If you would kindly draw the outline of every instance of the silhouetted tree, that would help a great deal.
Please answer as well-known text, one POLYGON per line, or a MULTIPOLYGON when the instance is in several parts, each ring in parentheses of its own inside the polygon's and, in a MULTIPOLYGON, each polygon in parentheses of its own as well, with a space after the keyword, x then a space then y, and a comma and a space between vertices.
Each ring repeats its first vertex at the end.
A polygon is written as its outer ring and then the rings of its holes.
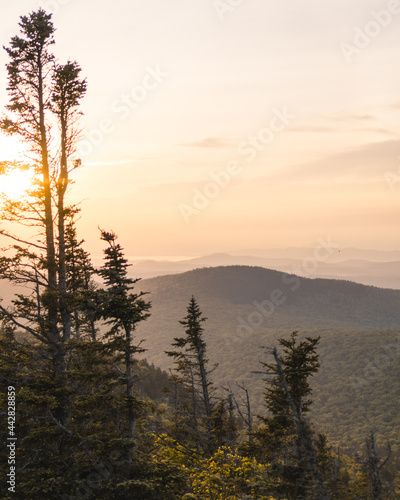
POLYGON ((174 359, 175 367, 175 375, 174 380, 184 388, 190 399, 191 407, 186 404, 181 405, 189 415, 187 422, 193 433, 197 446, 209 452, 214 451, 215 447, 212 436, 213 426, 212 420, 214 407, 213 395, 214 391, 213 385, 210 375, 212 371, 208 369, 208 361, 206 350, 207 346, 203 338, 203 328, 202 324, 206 321, 193 295, 187 308, 187 316, 180 323, 185 329, 185 336, 175 338, 172 346, 177 349, 173 351, 166 351, 166 354, 174 359))
POLYGON ((88 253, 81 247, 85 240, 78 240, 73 215, 65 228, 65 256, 66 274, 67 306, 71 312, 75 339, 80 340, 82 333, 87 335, 95 342, 97 329, 95 323, 98 307, 97 301, 96 286, 93 279, 95 272, 88 253))
POLYGON ((391 449, 388 445, 388 456, 383 460, 379 457, 376 448, 375 437, 375 433, 371 430, 366 440, 365 458, 364 465, 369 481, 369 498, 375 500, 380 500, 384 498, 383 496, 384 492, 381 476, 381 471, 389 459, 391 454, 391 449))
POLYGON ((212 431, 213 441, 216 447, 227 446, 232 447, 236 445, 237 439, 237 423, 233 411, 233 404, 232 399, 229 395, 227 400, 222 397, 218 403, 214 406, 211 419, 212 423, 212 431))
POLYGON ((59 304, 63 327, 63 337, 66 342, 71 338, 71 312, 68 306, 67 289, 66 248, 65 231, 66 217, 72 209, 65 207, 65 197, 69 182, 70 171, 80 166, 80 160, 70 161, 75 152, 75 146, 78 135, 77 122, 80 115, 79 104, 86 91, 86 81, 79 78, 81 70, 77 63, 69 61, 66 65, 57 65, 54 72, 50 106, 53 113, 57 118, 60 130, 60 154, 59 165, 55 172, 56 176, 57 207, 58 219, 58 262, 59 304))
POLYGON ((135 408, 136 400, 134 392, 133 354, 145 351, 140 346, 133 344, 133 335, 138 323, 148 318, 151 304, 143 299, 145 292, 131 293, 134 285, 140 280, 129 278, 127 270, 129 266, 124 256, 122 247, 116 241, 115 233, 101 230, 101 239, 109 245, 104 251, 104 263, 98 272, 103 279, 106 289, 99 292, 99 301, 101 305, 99 312, 99 317, 105 320, 107 325, 112 326, 105 336, 108 341, 107 346, 113 353, 119 353, 125 367, 124 378, 126 389, 126 396, 129 426, 129 436, 134 439, 136 421, 135 408))
POLYGON ((280 482, 278 489, 290 498, 328 498, 323 482, 323 478, 318 464, 311 426, 305 415, 310 409, 312 401, 309 397, 312 391, 309 382, 310 376, 317 372, 320 365, 316 351, 316 347, 320 339, 307 337, 302 341, 298 342, 298 333, 293 331, 289 339, 279 338, 278 342, 283 349, 283 355, 278 354, 276 347, 272 351, 274 363, 262 363, 266 370, 267 378, 267 388, 265 394, 265 402, 271 416, 260 418, 264 424, 256 434, 259 446, 265 449, 267 460, 273 458, 273 468, 280 482))

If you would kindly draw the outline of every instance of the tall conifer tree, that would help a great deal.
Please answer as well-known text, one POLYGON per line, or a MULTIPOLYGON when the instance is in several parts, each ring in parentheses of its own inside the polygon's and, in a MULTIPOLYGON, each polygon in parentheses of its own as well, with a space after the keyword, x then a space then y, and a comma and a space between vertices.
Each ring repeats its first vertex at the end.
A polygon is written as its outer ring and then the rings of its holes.
POLYGON ((198 447, 210 452, 215 451, 215 441, 213 437, 213 413, 215 404, 213 400, 214 388, 210 375, 212 371, 208 367, 207 346, 203 336, 204 329, 202 325, 206 321, 193 295, 188 305, 186 317, 179 322, 185 329, 185 336, 175 338, 172 344, 174 351, 166 351, 167 355, 173 358, 175 362, 175 375, 174 380, 185 389, 188 397, 182 408, 188 415, 186 424, 193 434, 192 437, 198 447))
POLYGON ((267 381, 267 388, 265 392, 265 402, 270 415, 261 419, 264 424, 256 434, 256 445, 261 449, 265 459, 272 462, 272 469, 276 475, 279 493, 286 495, 290 498, 327 498, 322 478, 317 462, 316 452, 311 424, 305 416, 310 410, 312 402, 310 398, 312 391, 309 379, 319 368, 319 357, 315 350, 321 337, 314 338, 308 337, 298 342, 298 332, 294 331, 288 340, 281 337, 278 341, 284 353, 280 355, 275 347, 272 351, 274 363, 262 363, 266 369, 267 381))
POLYGON ((125 383, 129 426, 129 437, 135 438, 136 419, 134 389, 133 354, 145 351, 140 346, 133 343, 133 335, 138 323, 148 318, 151 304, 143 299, 146 292, 132 293, 133 286, 140 280, 128 277, 128 271, 129 264, 124 256, 122 247, 116 242, 117 237, 115 233, 102 230, 100 238, 108 244, 104 252, 104 263, 98 273, 104 279, 105 289, 99 293, 101 308, 99 314, 111 328, 106 335, 108 342, 108 347, 120 356, 125 368, 124 379, 125 383))

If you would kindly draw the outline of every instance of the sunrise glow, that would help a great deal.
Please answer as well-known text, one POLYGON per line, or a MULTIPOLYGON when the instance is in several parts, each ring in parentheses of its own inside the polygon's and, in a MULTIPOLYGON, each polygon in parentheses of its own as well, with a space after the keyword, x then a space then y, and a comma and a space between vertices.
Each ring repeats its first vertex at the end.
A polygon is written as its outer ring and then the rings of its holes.
POLYGON ((16 170, 6 175, 1 176, 0 181, 0 192, 7 197, 13 200, 16 200, 20 198, 24 195, 31 185, 31 173, 27 170, 16 170))

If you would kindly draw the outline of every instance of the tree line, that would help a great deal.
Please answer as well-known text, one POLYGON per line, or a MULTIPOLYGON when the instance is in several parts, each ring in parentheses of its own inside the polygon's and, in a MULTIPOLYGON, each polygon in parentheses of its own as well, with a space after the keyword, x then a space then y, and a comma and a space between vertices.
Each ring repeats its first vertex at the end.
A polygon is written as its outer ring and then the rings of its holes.
POLYGON ((41 9, 20 18, 20 34, 13 37, 6 48, 9 103, 0 124, 2 132, 18 137, 30 152, 27 162, 1 162, 0 173, 29 168, 34 182, 27 196, 18 200, 3 199, 0 235, 9 242, 0 259, 0 278, 24 287, 24 293, 17 293, 9 306, 0 303, 0 349, 1 418, 6 422, 8 387, 15 387, 16 415, 16 487, 11 490, 6 478, 9 468, 6 443, 9 430, 2 422, 0 460, 2 498, 59 499, 294 499, 397 498, 394 481, 381 476, 385 462, 377 453, 373 432, 367 438, 365 456, 357 460, 332 452, 325 435, 316 433, 308 416, 312 404, 310 378, 319 368, 317 349, 319 337, 300 340, 297 331, 278 341, 279 346, 270 350, 271 362, 262 364, 265 387, 264 401, 267 415, 257 418, 252 413, 247 386, 238 384, 236 390, 214 386, 204 333, 205 319, 194 296, 179 327, 182 333, 170 342, 171 374, 163 400, 159 402, 137 390, 138 355, 146 350, 136 336, 137 327, 150 316, 151 304, 144 292, 136 292, 137 281, 128 275, 129 264, 113 230, 99 230, 104 246, 103 265, 95 270, 78 234, 76 222, 80 207, 68 203, 72 172, 82 165, 76 149, 81 133, 79 126, 80 105, 88 86, 76 61, 59 64, 52 51, 55 29, 50 15, 41 9))

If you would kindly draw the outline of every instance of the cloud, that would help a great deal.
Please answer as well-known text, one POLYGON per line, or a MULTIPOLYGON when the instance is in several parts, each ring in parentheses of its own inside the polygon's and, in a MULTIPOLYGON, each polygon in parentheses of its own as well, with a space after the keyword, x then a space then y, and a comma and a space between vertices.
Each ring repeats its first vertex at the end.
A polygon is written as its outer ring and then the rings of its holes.
POLYGON ((300 133, 338 133, 343 132, 344 128, 348 128, 353 131, 357 130, 361 132, 372 132, 394 136, 398 136, 395 132, 385 128, 379 127, 380 122, 376 116, 366 113, 349 113, 343 112, 339 114, 327 115, 318 115, 316 123, 305 123, 298 126, 290 127, 287 132, 300 133), (373 122, 377 122, 377 127, 373 126, 373 122), (355 129, 355 127, 360 127, 362 128, 355 129))
POLYGON ((127 165, 140 161, 145 161, 149 159, 150 158, 136 158, 134 159, 124 159, 118 160, 102 161, 88 162, 84 162, 85 167, 86 166, 91 166, 89 167, 95 166, 99 167, 106 166, 116 166, 127 165))
POLYGON ((347 115, 347 119, 355 121, 369 121, 374 120, 377 118, 375 116, 370 114, 365 113, 363 114, 349 114, 347 115))
POLYGON ((268 176, 264 176, 265 181, 277 181, 286 184, 309 183, 321 183, 351 180, 356 180, 360 183, 371 182, 381 178, 382 181, 385 172, 389 171, 396 170, 399 162, 400 148, 400 140, 388 140, 380 142, 369 143, 345 151, 337 152, 317 160, 284 168, 278 173, 275 172, 268 176))
MULTIPOLYGON (((339 127, 335 127, 320 125, 301 125, 297 127, 290 127, 288 130, 289 133, 319 133, 330 134, 328 133, 336 134, 343 130, 343 124, 339 127)), ((381 134, 386 135, 392 137, 400 137, 397 131, 386 128, 380 127, 362 127, 360 128, 351 128, 352 131, 367 132, 377 134, 381 134)), ((359 116, 361 117, 354 117, 353 120, 357 120, 361 121, 372 120, 373 118, 365 116, 365 117, 359 116)), ((336 121, 341 121, 341 119, 337 119, 336 121)), ((346 121, 347 121, 351 118, 347 118, 346 121)))
POLYGON ((399 136, 398 132, 389 129, 383 128, 363 128, 358 130, 365 132, 369 132, 377 134, 381 134, 393 137, 399 137, 399 136))
POLYGON ((207 148, 211 148, 215 149, 226 148, 233 146, 230 141, 223 138, 217 137, 209 137, 202 140, 196 142, 184 143, 178 145, 186 147, 207 148))
POLYGON ((391 103, 387 105, 387 108, 391 110, 399 110, 400 108, 400 100, 398 100, 396 101, 391 103))
POLYGON ((332 133, 337 132, 337 128, 322 126, 305 125, 303 126, 295 127, 291 127, 287 130, 288 132, 299 133, 332 133))
POLYGON ((323 115, 322 118, 326 119, 331 122, 334 121, 338 122, 361 121, 367 121, 369 122, 377 119, 377 116, 367 113, 353 113, 341 112, 340 114, 328 115, 323 115))

